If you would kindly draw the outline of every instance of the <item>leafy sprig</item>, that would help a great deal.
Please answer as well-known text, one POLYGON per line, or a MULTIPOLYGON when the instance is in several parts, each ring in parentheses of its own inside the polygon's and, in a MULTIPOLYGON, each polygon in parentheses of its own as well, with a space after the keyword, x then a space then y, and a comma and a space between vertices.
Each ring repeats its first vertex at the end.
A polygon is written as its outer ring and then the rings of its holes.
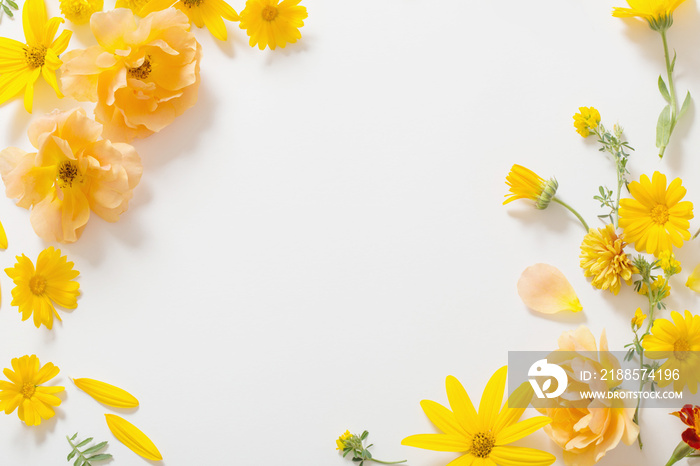
POLYGON ((599 194, 593 198, 601 203, 601 207, 605 207, 609 208, 609 212, 602 215, 598 215, 599 218, 607 218, 617 229, 619 216, 618 213, 622 187, 624 186, 629 193, 627 175, 630 173, 627 168, 629 154, 627 150, 634 150, 627 141, 623 141, 623 129, 619 125, 615 124, 612 131, 606 130, 602 123, 592 130, 598 137, 598 141, 602 146, 599 151, 611 154, 616 165, 617 185, 615 198, 612 190, 604 186, 599 187, 599 194))
POLYGON ((364 431, 360 436, 347 432, 338 439, 339 445, 343 446, 342 450, 344 459, 349 453, 353 453, 352 461, 359 464, 359 466, 363 466, 365 461, 371 461, 382 464, 397 464, 406 462, 406 460, 392 462, 388 462, 376 459, 372 455, 368 449, 374 445, 372 444, 365 447, 363 443, 367 438, 369 434, 368 431, 364 431))
POLYGON ((71 446, 72 450, 67 457, 67 461, 70 462, 74 457, 76 459, 72 466, 92 466, 92 462, 104 461, 112 458, 112 455, 107 453, 97 453, 101 450, 108 446, 108 442, 104 441, 89 447, 82 451, 79 448, 84 447, 94 439, 90 437, 75 444, 73 443, 76 439, 78 434, 76 433, 71 437, 66 436, 68 442, 71 446))
POLYGON ((14 16, 12 10, 13 8, 15 11, 19 10, 19 6, 18 5, 15 1, 11 0, 0 0, 0 7, 2 11, 0 11, 0 15, 1 17, 3 11, 8 16, 12 18, 14 16))

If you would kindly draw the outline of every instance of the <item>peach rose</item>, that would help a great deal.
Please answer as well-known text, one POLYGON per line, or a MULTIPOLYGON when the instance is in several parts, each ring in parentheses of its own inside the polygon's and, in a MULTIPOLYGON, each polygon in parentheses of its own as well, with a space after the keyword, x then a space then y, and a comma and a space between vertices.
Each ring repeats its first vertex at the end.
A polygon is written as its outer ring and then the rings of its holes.
POLYGON ((95 116, 97 121, 103 123, 105 138, 130 141, 134 138, 142 138, 159 131, 174 121, 175 117, 196 103, 199 83, 199 64, 201 56, 201 47, 190 30, 189 20, 185 14, 173 8, 151 13, 137 24, 133 11, 124 8, 93 14, 90 21, 91 29, 99 45, 80 50, 73 50, 63 55, 62 82, 64 93, 82 101, 96 101, 95 116))
POLYGON ((606 382, 601 380, 583 381, 576 376, 585 370, 600 373, 601 369, 615 369, 620 367, 619 362, 608 351, 607 339, 603 330, 600 340, 600 354, 598 350, 595 338, 588 328, 581 326, 577 330, 565 332, 558 339, 559 351, 576 352, 582 356, 557 361, 556 352, 550 355, 566 371, 569 378, 567 393, 560 401, 552 401, 549 406, 543 408, 537 407, 538 411, 552 418, 552 423, 543 428, 550 438, 563 448, 563 459, 568 466, 590 466, 595 464, 610 450, 616 447, 621 440, 626 444, 631 445, 638 436, 639 428, 633 421, 635 409, 634 400, 606 399, 580 400, 577 393, 589 391, 607 391, 620 384, 616 382, 606 382))
POLYGON ((31 210, 30 219, 36 234, 47 241, 74 242, 79 238, 89 218, 91 211, 109 222, 116 222, 122 212, 126 211, 134 189, 141 177, 142 167, 139 156, 131 145, 99 139, 102 133, 102 125, 86 117, 84 109, 76 109, 66 112, 55 111, 33 122, 28 129, 29 141, 38 151, 30 154, 18 148, 11 147, 0 152, 0 173, 5 184, 7 196, 18 200, 17 205, 31 210))

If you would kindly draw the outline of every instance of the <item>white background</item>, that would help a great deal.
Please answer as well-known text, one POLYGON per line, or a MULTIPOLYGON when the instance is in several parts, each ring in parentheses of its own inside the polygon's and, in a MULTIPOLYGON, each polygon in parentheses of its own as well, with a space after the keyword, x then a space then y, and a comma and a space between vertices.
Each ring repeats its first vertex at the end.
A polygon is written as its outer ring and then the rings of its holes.
MULTIPOLYGON (((619 120, 635 150, 631 160, 632 180, 657 170, 683 178, 688 200, 700 202, 700 138, 695 105, 678 126, 665 158, 659 162, 654 145, 656 118, 663 105, 655 82, 664 69, 661 38, 640 21, 612 18, 611 8, 624 2, 571 0, 507 1, 357 0, 353 2, 303 0, 309 12, 300 42, 275 51, 252 49, 237 24, 228 24, 229 42, 220 44, 204 29, 194 31, 204 50, 199 102, 160 133, 136 142, 145 170, 128 212, 114 225, 93 216, 79 242, 61 247, 81 272, 79 306, 50 331, 22 321, 10 301, 11 280, 1 274, 0 366, 9 367, 11 358, 33 353, 61 367, 56 382, 67 387, 56 417, 36 428, 25 427, 14 414, 0 417, 0 464, 65 465, 66 433, 108 440, 117 465, 148 464, 111 437, 102 414, 112 412, 75 388, 68 377, 91 377, 125 387, 142 401, 139 409, 119 413, 149 434, 169 465, 343 465, 333 442, 342 432, 369 430, 375 456, 387 460, 408 459, 411 466, 442 466, 458 455, 400 446, 405 435, 435 432, 419 406, 421 398, 446 403, 444 380, 450 373, 462 381, 476 403, 491 373, 506 363, 508 350, 553 350, 561 332, 587 324, 597 337, 606 328, 612 350, 630 341, 629 320, 645 300, 626 287, 617 297, 593 289, 577 265, 582 226, 558 205, 539 212, 523 201, 502 206, 506 175, 513 162, 528 166, 544 177, 557 176, 560 197, 577 207, 593 226, 600 211, 592 198, 600 184, 614 185, 613 163, 574 131, 572 116, 579 106, 596 106, 608 127, 619 120), (540 261, 560 267, 579 294, 584 313, 543 318, 522 305, 514 287, 523 269, 540 261)), ((647 409, 640 418, 646 449, 621 445, 602 460, 601 465, 663 465, 678 442, 684 426, 664 410, 647 409)), ((668 41, 678 51, 677 84, 681 97, 687 88, 700 97, 700 16, 690 0, 678 8, 668 41)), ((71 99, 58 100, 43 81, 37 87, 34 116, 26 115, 20 98, 0 107, 0 143, 32 151, 25 132, 32 119, 55 108, 75 107, 71 99)), ((31 230, 28 213, 3 197, 0 212, 11 246, 0 254, 0 267, 11 267, 22 252, 34 260, 46 245, 31 230)), ((679 252, 685 270, 674 280, 669 309, 696 311, 699 298, 682 285, 700 258, 697 240, 679 252)), ((516 444, 552 450, 561 459, 561 450, 541 431, 516 444)), ((1 21, 0 35, 22 40, 20 18, 1 21)), ((76 30, 70 49, 92 45, 89 28, 66 25, 76 30)), ((58 14, 58 3, 52 0, 49 13, 58 14)), ((240 12, 243 0, 231 3, 240 12)))

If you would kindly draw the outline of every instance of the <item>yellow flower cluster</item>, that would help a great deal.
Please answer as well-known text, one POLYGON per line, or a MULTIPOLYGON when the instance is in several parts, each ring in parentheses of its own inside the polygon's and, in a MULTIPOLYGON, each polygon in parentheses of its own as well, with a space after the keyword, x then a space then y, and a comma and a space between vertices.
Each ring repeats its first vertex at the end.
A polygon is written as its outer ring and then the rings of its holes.
POLYGON ((584 138, 588 137, 591 133, 591 131, 597 128, 601 120, 600 112, 593 107, 580 107, 579 112, 573 116, 575 129, 584 138))

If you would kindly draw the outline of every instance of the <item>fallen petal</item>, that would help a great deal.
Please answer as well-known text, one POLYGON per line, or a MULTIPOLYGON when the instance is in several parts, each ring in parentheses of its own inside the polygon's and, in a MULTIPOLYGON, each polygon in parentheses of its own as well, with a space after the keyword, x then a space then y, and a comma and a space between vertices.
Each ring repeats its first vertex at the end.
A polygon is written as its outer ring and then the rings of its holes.
POLYGON ((547 314, 551 314, 567 310, 574 312, 578 312, 582 310, 580 302, 572 286, 562 273, 556 267, 546 264, 540 263, 529 267, 522 273, 517 285, 518 292, 524 304, 535 311, 547 314))

